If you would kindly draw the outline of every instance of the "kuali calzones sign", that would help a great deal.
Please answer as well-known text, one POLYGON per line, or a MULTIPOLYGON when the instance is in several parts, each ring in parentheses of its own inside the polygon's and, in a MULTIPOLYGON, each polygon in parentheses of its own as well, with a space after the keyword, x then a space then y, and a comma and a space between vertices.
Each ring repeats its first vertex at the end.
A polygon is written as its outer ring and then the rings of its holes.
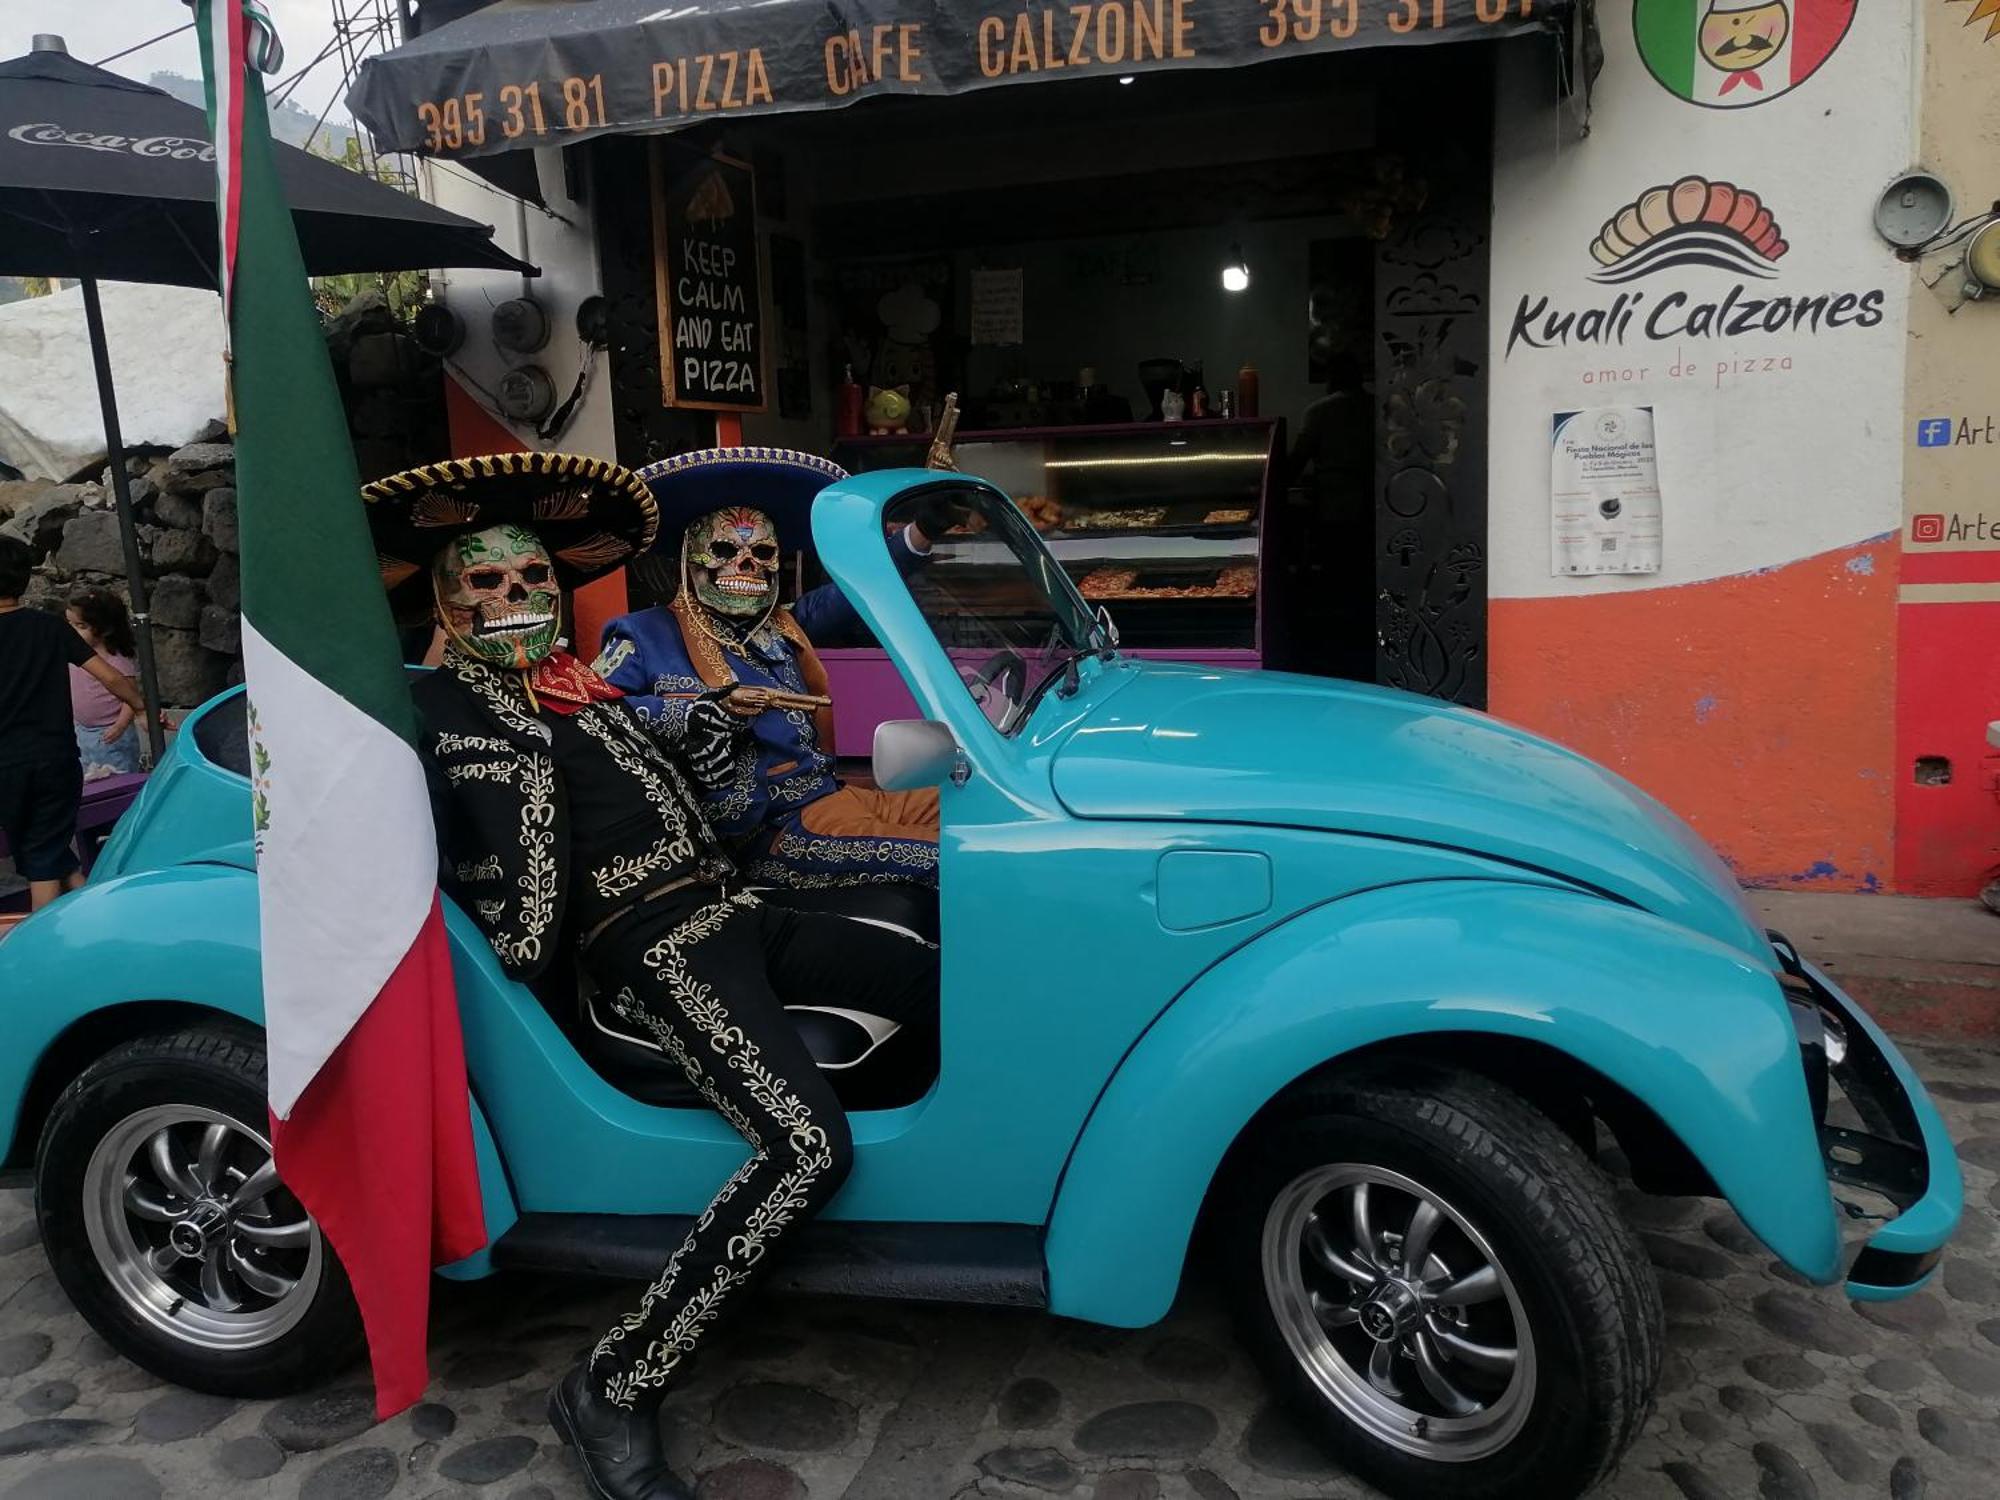
POLYGON ((1649 188, 1611 213, 1589 245, 1590 281, 1620 290, 1599 300, 1566 299, 1554 293, 1521 293, 1510 319, 1504 353, 1576 345, 1619 346, 1691 339, 1735 338, 1753 334, 1832 335, 1849 328, 1870 329, 1884 321, 1885 287, 1818 287, 1787 276, 1785 259, 1791 247, 1769 204, 1755 190, 1740 184, 1691 175, 1649 188))

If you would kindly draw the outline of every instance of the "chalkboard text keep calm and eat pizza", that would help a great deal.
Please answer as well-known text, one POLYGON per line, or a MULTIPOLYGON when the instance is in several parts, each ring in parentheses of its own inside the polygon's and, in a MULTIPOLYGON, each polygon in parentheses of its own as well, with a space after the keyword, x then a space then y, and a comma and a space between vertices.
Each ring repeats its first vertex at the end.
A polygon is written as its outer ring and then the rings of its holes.
POLYGON ((664 149, 655 156, 654 200, 663 400, 668 407, 759 413, 767 408, 762 287, 752 169, 745 163, 725 156, 688 157, 664 149))

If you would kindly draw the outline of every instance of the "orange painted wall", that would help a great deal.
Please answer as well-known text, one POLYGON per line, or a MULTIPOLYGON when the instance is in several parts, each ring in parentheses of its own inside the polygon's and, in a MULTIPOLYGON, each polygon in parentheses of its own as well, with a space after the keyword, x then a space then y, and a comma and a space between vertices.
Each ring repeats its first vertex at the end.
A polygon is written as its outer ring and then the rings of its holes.
POLYGON ((1898 544, 1890 536, 1769 570, 1683 586, 1618 594, 1494 600, 1490 607, 1490 705, 1494 713, 1555 738, 1621 772, 1689 820, 1751 885, 1859 891, 1893 885, 1896 642, 1898 544))
MULTIPOLYGON (((493 417, 453 378, 445 378, 445 394, 453 456, 462 458, 526 448, 514 433, 493 417)), ((578 590, 573 599, 575 615, 573 649, 587 659, 595 656, 605 625, 628 609, 628 597, 623 569, 578 590)))

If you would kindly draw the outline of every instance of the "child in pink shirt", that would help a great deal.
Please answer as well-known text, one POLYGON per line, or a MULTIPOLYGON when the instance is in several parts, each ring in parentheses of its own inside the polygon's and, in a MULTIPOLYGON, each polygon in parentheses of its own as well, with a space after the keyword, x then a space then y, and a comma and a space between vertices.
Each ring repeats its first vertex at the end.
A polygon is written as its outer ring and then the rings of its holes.
MULTIPOLYGON (((83 668, 69 667, 71 701, 77 746, 86 779, 140 770, 140 734, 133 729, 135 717, 132 709, 83 668)), ((136 675, 132 629, 126 606, 120 598, 107 590, 90 588, 71 597, 65 614, 70 625, 113 672, 130 681, 136 675)))

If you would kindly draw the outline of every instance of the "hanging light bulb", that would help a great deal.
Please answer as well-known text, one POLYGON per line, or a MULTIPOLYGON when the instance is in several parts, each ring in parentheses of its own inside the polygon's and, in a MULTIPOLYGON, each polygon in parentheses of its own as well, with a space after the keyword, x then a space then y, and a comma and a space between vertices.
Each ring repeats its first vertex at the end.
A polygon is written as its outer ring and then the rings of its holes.
POLYGON ((1230 257, 1225 263, 1221 272, 1221 283, 1224 290, 1233 293, 1239 293, 1247 290, 1250 284, 1250 270, 1239 243, 1232 243, 1230 257))

